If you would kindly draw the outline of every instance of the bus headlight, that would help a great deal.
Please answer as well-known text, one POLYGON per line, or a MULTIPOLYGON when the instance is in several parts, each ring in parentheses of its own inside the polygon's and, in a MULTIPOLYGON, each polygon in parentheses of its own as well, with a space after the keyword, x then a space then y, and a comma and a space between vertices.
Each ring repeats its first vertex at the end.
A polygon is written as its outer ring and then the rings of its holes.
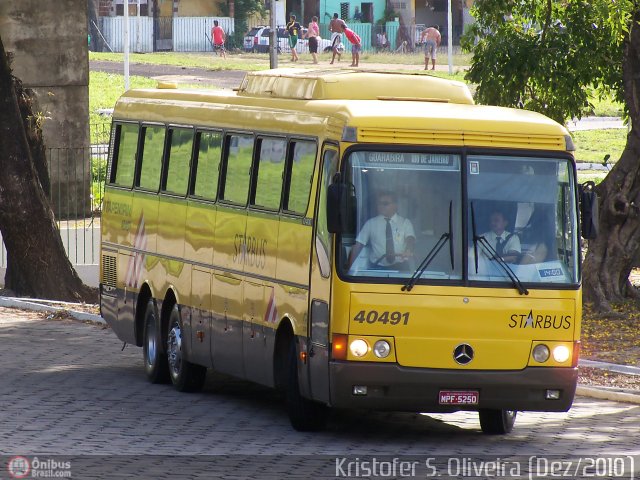
POLYGON ((386 358, 390 354, 391 348, 390 344, 385 340, 379 340, 374 344, 373 351, 376 357, 381 358, 386 358))
POLYGON ((549 358, 550 354, 549 348, 543 344, 539 344, 534 347, 532 355, 535 361, 542 363, 546 362, 549 358))
POLYGON ((350 350, 353 356, 358 357, 362 357, 367 354, 369 350, 369 346, 366 341, 360 339, 356 339, 351 342, 350 346, 350 350))
POLYGON ((563 345, 557 345, 553 350, 553 357, 555 361, 559 363, 563 363, 567 361, 568 360, 570 356, 570 352, 569 348, 563 345))

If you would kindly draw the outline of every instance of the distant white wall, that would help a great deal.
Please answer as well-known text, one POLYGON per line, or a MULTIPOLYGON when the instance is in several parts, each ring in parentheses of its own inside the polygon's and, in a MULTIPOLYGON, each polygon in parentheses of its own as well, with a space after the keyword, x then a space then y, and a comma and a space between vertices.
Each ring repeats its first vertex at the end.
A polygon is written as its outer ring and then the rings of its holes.
MULTIPOLYGON (((186 52, 212 51, 209 39, 214 20, 218 20, 221 26, 229 36, 235 31, 234 24, 234 19, 227 17, 173 17, 172 22, 172 31, 173 51, 186 52)), ((131 53, 149 53, 153 51, 154 17, 129 17, 129 48, 131 53)), ((110 47, 114 52, 123 52, 123 35, 124 17, 101 17, 102 34, 110 47)))

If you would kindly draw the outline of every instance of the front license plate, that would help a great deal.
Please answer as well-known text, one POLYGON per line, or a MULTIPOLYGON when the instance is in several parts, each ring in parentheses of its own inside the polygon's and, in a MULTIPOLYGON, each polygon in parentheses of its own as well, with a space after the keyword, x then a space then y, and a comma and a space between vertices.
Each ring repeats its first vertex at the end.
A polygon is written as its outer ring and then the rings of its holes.
POLYGON ((439 404, 444 405, 477 405, 479 402, 479 391, 457 391, 443 390, 439 392, 439 404))

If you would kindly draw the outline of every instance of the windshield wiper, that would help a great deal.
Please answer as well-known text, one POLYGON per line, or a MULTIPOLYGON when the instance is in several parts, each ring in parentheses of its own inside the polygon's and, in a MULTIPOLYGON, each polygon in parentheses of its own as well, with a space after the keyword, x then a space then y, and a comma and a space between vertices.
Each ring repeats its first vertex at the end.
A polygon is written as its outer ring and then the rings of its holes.
POLYGON ((488 240, 483 236, 478 236, 476 232, 475 223, 475 218, 473 206, 471 202, 472 231, 473 235, 474 250, 476 273, 478 273, 478 250, 477 246, 478 242, 491 254, 490 260, 495 260, 502 268, 513 284, 521 295, 528 295, 529 292, 517 276, 509 266, 507 262, 499 255, 488 240))
POLYGON ((400 290, 410 292, 417 281, 448 240, 450 245, 450 258, 452 271, 454 268, 453 243, 451 239, 452 237, 451 233, 452 229, 452 201, 450 201, 449 212, 449 231, 442 234, 432 249, 428 253, 414 272, 412 276, 400 290))

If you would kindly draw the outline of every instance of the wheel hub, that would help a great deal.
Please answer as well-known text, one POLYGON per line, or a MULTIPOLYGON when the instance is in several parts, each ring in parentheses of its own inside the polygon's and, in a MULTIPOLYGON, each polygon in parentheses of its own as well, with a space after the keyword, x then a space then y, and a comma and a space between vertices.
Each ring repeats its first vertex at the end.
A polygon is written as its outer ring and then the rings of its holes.
POLYGON ((181 349, 181 328, 175 324, 171 329, 168 335, 167 350, 169 366, 173 375, 176 376, 180 374, 182 362, 181 349))

